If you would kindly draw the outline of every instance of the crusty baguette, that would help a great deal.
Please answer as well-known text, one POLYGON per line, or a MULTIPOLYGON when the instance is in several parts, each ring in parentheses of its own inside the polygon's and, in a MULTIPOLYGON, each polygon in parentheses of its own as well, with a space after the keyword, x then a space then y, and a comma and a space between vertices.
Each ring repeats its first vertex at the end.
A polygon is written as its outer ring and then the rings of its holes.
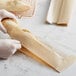
MULTIPOLYGON (((25 48, 31 53, 40 59, 45 62, 49 65, 53 67, 55 69, 60 72, 61 71, 63 70, 74 62, 76 58, 75 56, 66 56, 64 57, 60 55, 56 52, 55 51, 54 49, 49 47, 42 43, 38 40, 37 39, 37 38, 30 33, 28 32, 24 32, 18 25, 18 23, 17 23, 11 19, 6 19, 2 20, 2 23, 7 30, 8 33, 11 37, 12 38, 19 40, 24 48, 25 48)), ((26 50, 21 52, 25 53, 23 54, 25 54, 26 50)))
POLYGON ((52 67, 55 71, 60 72, 54 68, 46 62, 44 61, 40 58, 32 53, 28 50, 26 48, 22 47, 19 51, 24 54, 34 59, 44 65, 49 66, 47 67, 52 67))
POLYGON ((59 14, 59 18, 57 22, 57 24, 68 24, 69 21, 71 16, 73 6, 74 2, 74 0, 63 0, 62 6, 59 14))
POLYGON ((57 23, 57 22, 59 18, 61 8, 62 4, 63 1, 61 0, 51 0, 48 12, 46 22, 47 20, 47 22, 52 24, 53 23, 57 23))
POLYGON ((67 25, 70 19, 73 7, 74 1, 76 0, 51 0, 50 6, 49 9, 47 16, 46 22, 47 21, 49 23, 53 23, 61 25, 67 25))

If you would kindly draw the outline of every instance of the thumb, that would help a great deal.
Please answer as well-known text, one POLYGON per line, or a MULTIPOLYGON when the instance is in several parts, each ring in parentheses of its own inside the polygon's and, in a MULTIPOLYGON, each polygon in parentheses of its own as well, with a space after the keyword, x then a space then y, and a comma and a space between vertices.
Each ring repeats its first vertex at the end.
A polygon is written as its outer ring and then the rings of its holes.
POLYGON ((7 31, 4 27, 0 21, 0 31, 4 32, 2 33, 7 33, 7 31))

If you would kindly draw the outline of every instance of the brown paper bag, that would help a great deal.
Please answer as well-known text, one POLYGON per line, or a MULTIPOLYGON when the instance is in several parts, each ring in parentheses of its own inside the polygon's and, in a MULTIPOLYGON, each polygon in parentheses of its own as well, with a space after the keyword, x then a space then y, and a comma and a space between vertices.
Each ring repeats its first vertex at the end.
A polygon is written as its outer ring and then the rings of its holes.
POLYGON ((21 17, 23 16, 26 17, 24 16, 28 17, 33 16, 34 13, 36 0, 0 0, 0 9, 5 9, 15 14, 16 16, 21 17))

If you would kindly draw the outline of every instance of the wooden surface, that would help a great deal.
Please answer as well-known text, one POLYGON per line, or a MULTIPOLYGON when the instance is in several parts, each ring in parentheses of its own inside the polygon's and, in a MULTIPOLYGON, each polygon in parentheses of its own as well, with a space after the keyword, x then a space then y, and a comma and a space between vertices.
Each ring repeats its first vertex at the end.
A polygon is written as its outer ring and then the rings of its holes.
MULTIPOLYGON (((56 49, 60 49, 61 51, 65 50, 63 51, 69 55, 70 54, 75 54, 76 56, 75 52, 76 54, 75 50, 76 50, 75 46, 76 48, 76 39, 75 41, 76 37, 75 34, 69 33, 67 31, 67 27, 62 27, 53 25, 45 24, 46 16, 49 5, 50 0, 39 0, 37 1, 37 5, 36 9, 37 7, 35 14, 32 18, 27 18, 19 20, 22 28, 26 28, 30 30, 33 34, 40 38, 41 41, 46 42, 46 44, 54 46, 56 49), (74 53, 72 52, 73 50, 74 52, 74 53)), ((26 56, 22 54, 19 52, 16 53, 16 54, 11 57, 7 60, 0 60, 0 75, 2 76, 6 76, 4 75, 9 76, 32 76, 30 75, 35 76, 51 76, 49 75, 54 76, 69 76, 76 75, 76 64, 74 64, 70 67, 61 73, 58 73, 56 72, 51 68, 38 62, 26 55, 26 56)), ((1 32, 0 35, 1 33, 1 38, 4 37, 1 32)))

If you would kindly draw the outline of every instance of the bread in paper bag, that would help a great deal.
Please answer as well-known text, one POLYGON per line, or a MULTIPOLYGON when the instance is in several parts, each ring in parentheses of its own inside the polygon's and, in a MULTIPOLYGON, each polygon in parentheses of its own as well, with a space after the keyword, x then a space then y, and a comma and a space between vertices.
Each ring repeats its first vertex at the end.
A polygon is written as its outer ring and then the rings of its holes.
POLYGON ((32 16, 34 12, 35 6, 35 0, 0 0, 0 9, 5 9, 9 11, 14 13, 15 15, 20 16, 32 16))

